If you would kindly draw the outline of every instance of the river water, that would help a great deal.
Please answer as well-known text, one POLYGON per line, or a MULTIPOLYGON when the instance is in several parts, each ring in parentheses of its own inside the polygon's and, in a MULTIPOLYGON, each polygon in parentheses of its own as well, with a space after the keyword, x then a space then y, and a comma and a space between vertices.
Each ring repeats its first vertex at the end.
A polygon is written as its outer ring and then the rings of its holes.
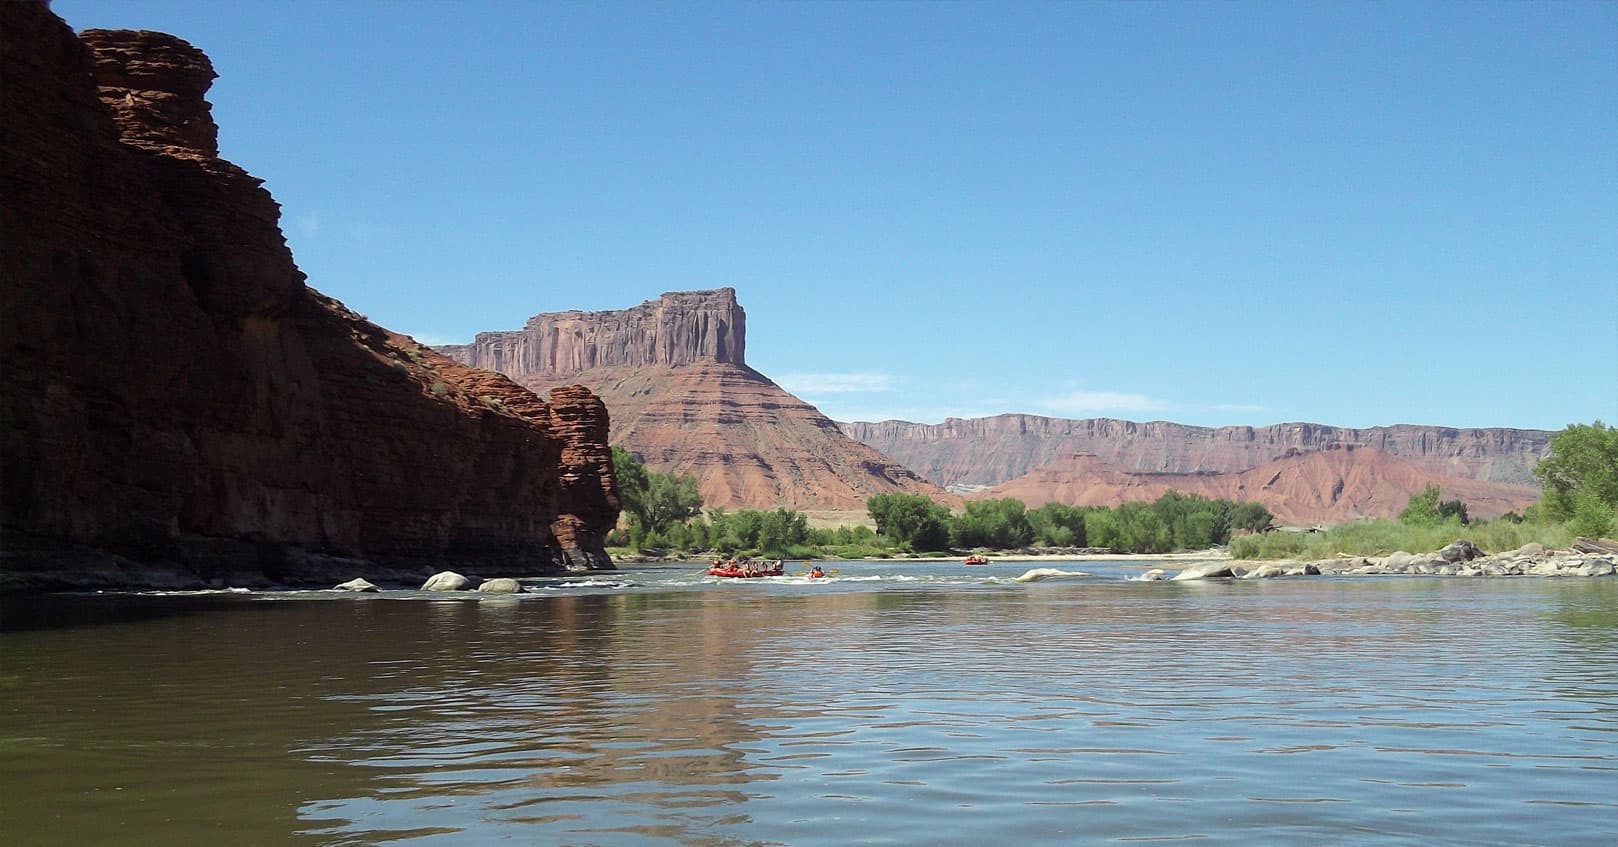
POLYGON ((8 844, 810 845, 1154 844, 1611 845, 1618 830, 1618 579, 1335 577, 1181 583, 1131 581, 1144 564, 1062 563, 1095 576, 1024 584, 1011 579, 1034 563, 832 563, 832 579, 712 580, 692 566, 652 566, 601 576, 536 581, 522 597, 288 592, 7 597, 0 626, 0 830, 8 844))

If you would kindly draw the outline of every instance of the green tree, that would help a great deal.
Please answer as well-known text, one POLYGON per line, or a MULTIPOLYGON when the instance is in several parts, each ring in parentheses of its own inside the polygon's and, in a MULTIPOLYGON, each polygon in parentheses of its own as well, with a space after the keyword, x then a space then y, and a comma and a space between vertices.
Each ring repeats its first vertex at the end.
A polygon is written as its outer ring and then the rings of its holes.
POLYGON ((1439 511, 1440 486, 1429 482, 1421 493, 1412 496, 1398 518, 1399 523, 1412 526, 1437 526, 1443 522, 1443 518, 1439 511))
POLYGON ((637 547, 651 545, 654 540, 663 542, 669 528, 701 513, 702 503, 694 477, 659 473, 648 470, 642 462, 624 448, 612 446, 612 455, 615 475, 618 479, 622 511, 631 518, 630 538, 637 547))
POLYGON ((703 503, 694 477, 648 472, 649 483, 643 506, 642 520, 649 530, 662 533, 675 523, 679 523, 701 514, 703 503))
POLYGON ((1034 532, 1034 543, 1042 546, 1063 547, 1082 547, 1088 544, 1085 532, 1085 516, 1087 509, 1051 502, 1029 511, 1026 516, 1034 532))
POLYGON ((896 544, 914 551, 935 551, 948 549, 950 516, 947 509, 924 496, 899 493, 874 495, 867 500, 868 513, 877 527, 877 533, 890 539, 896 544))
POLYGON ((1273 527, 1273 515, 1261 504, 1254 502, 1241 502, 1233 505, 1229 516, 1231 529, 1246 529, 1255 533, 1260 533, 1268 531, 1273 527))
POLYGON ((1605 505, 1608 511, 1618 507, 1618 428, 1607 427, 1599 420, 1590 425, 1572 424, 1552 438, 1549 451, 1533 471, 1543 481, 1542 514, 1551 520, 1568 521, 1582 508, 1587 515, 1593 515, 1595 505, 1605 505), (1588 498, 1594 505, 1584 504, 1580 498, 1588 498))
POLYGON ((1014 498, 966 502, 964 513, 950 521, 950 534, 952 542, 959 547, 989 547, 999 549, 1009 549, 1026 546, 1033 538, 1034 532, 1026 513, 1025 504, 1014 498))
POLYGON ((645 496, 649 485, 647 468, 626 449, 615 445, 611 449, 614 471, 618 483, 622 512, 643 521, 645 496))
POLYGON ((1600 501, 1598 497, 1591 492, 1585 491, 1576 495, 1574 499, 1573 515, 1567 525, 1575 535, 1593 538, 1605 538, 1614 536, 1615 525, 1618 521, 1618 515, 1612 507, 1600 501))

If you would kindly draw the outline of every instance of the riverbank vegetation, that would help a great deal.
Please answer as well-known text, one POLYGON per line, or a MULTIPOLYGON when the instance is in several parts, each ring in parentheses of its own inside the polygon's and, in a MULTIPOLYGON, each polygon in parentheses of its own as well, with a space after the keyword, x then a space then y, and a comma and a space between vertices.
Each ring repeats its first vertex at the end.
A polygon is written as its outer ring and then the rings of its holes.
POLYGON ((1317 530, 1274 529, 1272 516, 1261 504, 1210 499, 1171 491, 1152 502, 1126 503, 1115 508, 1046 504, 1032 510, 1015 498, 969 501, 959 515, 924 496, 899 493, 876 495, 866 502, 875 530, 867 526, 811 527, 805 514, 784 508, 765 511, 704 508, 693 477, 654 473, 622 448, 612 448, 625 516, 607 542, 620 555, 648 552, 687 556, 852 559, 901 555, 946 557, 968 550, 1103 549, 1118 553, 1164 553, 1227 546, 1232 557, 1246 559, 1328 559, 1339 555, 1366 556, 1432 551, 1463 537, 1487 552, 1507 552, 1537 541, 1548 549, 1566 549, 1576 536, 1611 537, 1618 531, 1618 430, 1599 423, 1571 426, 1553 438, 1547 455, 1534 470, 1546 487, 1543 499, 1521 516, 1512 514, 1487 522, 1474 522, 1460 499, 1446 499, 1436 484, 1413 496, 1397 520, 1368 520, 1317 530))
POLYGON ((1472 522, 1461 500, 1443 500, 1439 486, 1430 485, 1411 499, 1396 521, 1370 520, 1337 526, 1318 532, 1277 532, 1234 538, 1228 550, 1233 557, 1244 559, 1328 559, 1339 555, 1378 556, 1398 551, 1431 552, 1463 537, 1487 553, 1508 552, 1536 542, 1548 549, 1566 549, 1576 537, 1612 537, 1618 530, 1618 430, 1598 421, 1591 425, 1573 424, 1552 438, 1549 452, 1533 471, 1545 485, 1542 499, 1520 516, 1511 513, 1489 522, 1472 522))

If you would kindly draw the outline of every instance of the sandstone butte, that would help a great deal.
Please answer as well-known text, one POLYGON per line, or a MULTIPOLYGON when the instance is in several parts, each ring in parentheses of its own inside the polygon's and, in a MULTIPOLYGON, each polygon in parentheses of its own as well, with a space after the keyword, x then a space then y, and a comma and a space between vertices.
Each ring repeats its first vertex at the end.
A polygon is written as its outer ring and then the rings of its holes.
POLYGON ((1395 517, 1428 482, 1440 485, 1446 499, 1461 498, 1474 516, 1486 518, 1524 509, 1538 498, 1539 488, 1531 470, 1547 450, 1552 432, 1518 429, 1469 429, 1408 425, 1353 429, 1307 423, 1209 428, 1165 422, 1140 423, 1109 419, 1068 420, 1026 415, 1003 415, 976 419, 950 419, 936 426, 899 421, 841 423, 846 432, 938 483, 969 493, 968 498, 1015 497, 1035 506, 1048 502, 1103 506, 1155 498, 1168 490, 1260 502, 1285 523, 1336 523, 1367 517, 1395 517))
POLYGON ((730 508, 824 510, 863 510, 870 495, 897 492, 921 494, 949 503, 960 500, 873 449, 848 437, 828 417, 746 365, 746 316, 732 288, 666 293, 659 298, 625 310, 537 314, 521 330, 479 333, 471 344, 436 348, 459 362, 500 372, 538 392, 569 381, 583 384, 602 397, 612 411, 611 440, 636 455, 655 471, 694 476, 706 505, 730 508))
POLYGON ((0 303, 0 414, 3 418, 0 572, 6 587, 311 584, 355 577, 411 579, 448 564, 508 576, 611 567, 602 543, 619 515, 603 403, 584 388, 558 385, 545 400, 499 375, 469 368, 373 324, 306 286, 279 230, 279 206, 251 175, 220 157, 206 93, 215 75, 205 54, 175 36, 145 31, 72 31, 41 2, 9 2, 4 11, 0 189, 4 191, 3 299, 0 303))

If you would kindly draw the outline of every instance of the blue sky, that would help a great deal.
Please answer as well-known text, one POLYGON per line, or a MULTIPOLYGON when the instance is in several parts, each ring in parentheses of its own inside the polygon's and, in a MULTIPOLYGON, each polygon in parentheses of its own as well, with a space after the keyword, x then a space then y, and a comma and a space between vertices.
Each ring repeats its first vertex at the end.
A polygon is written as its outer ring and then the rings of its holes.
POLYGON ((468 341, 477 331, 515 329, 537 311, 628 308, 665 291, 734 286, 749 316, 748 363, 838 420, 938 420, 1009 412, 1224 425, 1305 421, 1350 426, 1408 423, 1557 429, 1571 422, 1618 421, 1618 3, 1025 3, 111 2, 56 0, 52 8, 74 28, 125 27, 170 31, 208 51, 220 75, 211 92, 224 155, 263 179, 283 207, 283 228, 309 283, 384 325, 431 343, 468 341))

